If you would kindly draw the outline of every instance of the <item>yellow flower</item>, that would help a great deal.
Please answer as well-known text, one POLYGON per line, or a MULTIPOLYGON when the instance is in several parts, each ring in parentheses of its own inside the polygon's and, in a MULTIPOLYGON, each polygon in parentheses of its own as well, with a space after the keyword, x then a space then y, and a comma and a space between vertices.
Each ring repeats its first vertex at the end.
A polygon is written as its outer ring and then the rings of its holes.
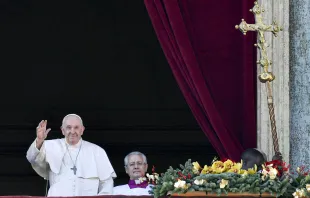
POLYGON ((241 174, 242 169, 241 171, 242 164, 240 163, 234 163, 233 166, 226 172, 231 172, 239 174, 241 174))
POLYGON ((310 184, 306 184, 306 188, 309 193, 310 191, 310 184))
POLYGON ((212 164, 212 168, 223 168, 224 167, 224 163, 221 161, 216 161, 212 164))
POLYGON ((233 167, 234 163, 230 160, 227 160, 223 163, 224 167, 224 171, 227 170, 231 169, 233 167))
POLYGON ((195 173, 199 173, 201 169, 202 169, 197 161, 192 163, 193 167, 193 172, 195 173))
POLYGON ((220 188, 225 188, 226 184, 227 186, 229 181, 224 179, 223 179, 222 179, 220 184, 220 188))
POLYGON ((224 163, 220 161, 215 161, 212 165, 213 173, 222 173, 224 170, 224 163))
POLYGON ((187 188, 186 183, 185 181, 178 179, 178 180, 174 185, 175 188, 187 188))
POLYGON ((240 171, 242 167, 242 160, 241 163, 235 163, 233 167, 235 167, 239 169, 240 171))
POLYGON ((248 171, 247 171, 249 175, 251 175, 256 174, 257 170, 257 166, 255 163, 254 168, 249 168, 248 171))
POLYGON ((206 174, 214 172, 213 171, 211 166, 208 166, 206 164, 201 172, 201 174, 206 174))
POLYGON ((229 172, 239 174, 240 174, 240 169, 238 169, 233 167, 226 172, 229 172))
POLYGON ((244 175, 248 175, 248 171, 243 169, 241 171, 240 169, 240 174, 246 176, 244 175))
POLYGON ((224 173, 223 172, 224 169, 222 168, 215 168, 214 170, 213 168, 213 173, 216 174, 224 173))

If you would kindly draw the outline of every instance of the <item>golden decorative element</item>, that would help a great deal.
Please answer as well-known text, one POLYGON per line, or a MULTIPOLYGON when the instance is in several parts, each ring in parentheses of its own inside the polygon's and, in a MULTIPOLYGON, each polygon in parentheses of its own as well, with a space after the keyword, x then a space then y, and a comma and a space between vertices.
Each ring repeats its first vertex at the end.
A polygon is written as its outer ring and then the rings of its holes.
POLYGON ((272 72, 269 71, 269 67, 273 63, 268 59, 267 50, 268 45, 267 45, 264 34, 266 32, 272 32, 275 37, 277 36, 278 32, 283 30, 283 28, 279 26, 275 20, 271 25, 266 25, 263 21, 262 13, 266 10, 263 10, 259 4, 255 0, 254 7, 249 11, 254 14, 255 18, 255 24, 250 24, 246 23, 244 19, 242 19, 241 23, 235 26, 235 28, 240 30, 245 36, 248 31, 256 31, 258 35, 258 43, 254 45, 259 48, 260 54, 260 60, 256 64, 260 64, 263 69, 262 73, 257 76, 262 83, 266 83, 267 93, 267 99, 271 124, 271 129, 273 141, 274 149, 276 154, 280 154, 277 134, 276 127, 276 123, 275 118, 273 101, 271 83, 275 78, 272 72))
POLYGON ((267 32, 272 32, 275 37, 279 31, 282 31, 282 27, 279 26, 275 20, 272 25, 268 25, 264 24, 262 16, 262 14, 264 11, 258 4, 256 0, 254 7, 249 10, 254 14, 256 23, 254 24, 248 24, 243 18, 240 24, 235 26, 235 28, 240 30, 245 36, 248 31, 257 31, 258 33, 258 44, 254 45, 260 49, 261 58, 257 63, 261 65, 263 68, 263 72, 259 76, 260 81, 264 83, 273 81, 276 77, 272 74, 273 73, 268 71, 269 66, 271 65, 271 61, 268 59, 267 52, 267 47, 268 47, 266 43, 264 33, 267 32))

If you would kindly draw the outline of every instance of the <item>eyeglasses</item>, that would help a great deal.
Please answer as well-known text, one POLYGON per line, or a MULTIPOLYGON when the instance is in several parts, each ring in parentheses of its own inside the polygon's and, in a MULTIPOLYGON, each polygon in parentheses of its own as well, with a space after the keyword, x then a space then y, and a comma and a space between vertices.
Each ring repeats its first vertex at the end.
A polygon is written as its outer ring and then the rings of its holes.
POLYGON ((146 163, 142 162, 131 162, 133 163, 129 163, 129 164, 125 166, 128 166, 132 168, 135 167, 136 164, 139 168, 140 167, 142 166, 146 163))

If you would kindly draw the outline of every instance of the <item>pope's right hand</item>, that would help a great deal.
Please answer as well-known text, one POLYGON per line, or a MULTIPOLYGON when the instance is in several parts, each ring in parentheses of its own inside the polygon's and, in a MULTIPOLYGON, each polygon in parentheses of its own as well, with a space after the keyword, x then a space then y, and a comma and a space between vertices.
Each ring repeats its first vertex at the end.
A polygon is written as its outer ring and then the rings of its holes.
POLYGON ((37 128, 36 127, 37 140, 37 144, 39 144, 39 145, 43 143, 46 138, 48 134, 51 129, 49 128, 50 129, 46 129, 47 124, 47 120, 42 120, 39 124, 37 128))

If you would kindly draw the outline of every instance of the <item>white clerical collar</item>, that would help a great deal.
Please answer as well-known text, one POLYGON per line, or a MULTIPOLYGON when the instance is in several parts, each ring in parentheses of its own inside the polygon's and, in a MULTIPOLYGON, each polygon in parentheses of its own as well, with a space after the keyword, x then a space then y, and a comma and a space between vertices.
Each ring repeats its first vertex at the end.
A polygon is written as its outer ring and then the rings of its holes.
POLYGON ((67 141, 66 138, 63 138, 65 142, 65 144, 69 147, 77 148, 80 147, 80 146, 82 142, 82 138, 81 137, 78 143, 74 145, 70 145, 67 141))

